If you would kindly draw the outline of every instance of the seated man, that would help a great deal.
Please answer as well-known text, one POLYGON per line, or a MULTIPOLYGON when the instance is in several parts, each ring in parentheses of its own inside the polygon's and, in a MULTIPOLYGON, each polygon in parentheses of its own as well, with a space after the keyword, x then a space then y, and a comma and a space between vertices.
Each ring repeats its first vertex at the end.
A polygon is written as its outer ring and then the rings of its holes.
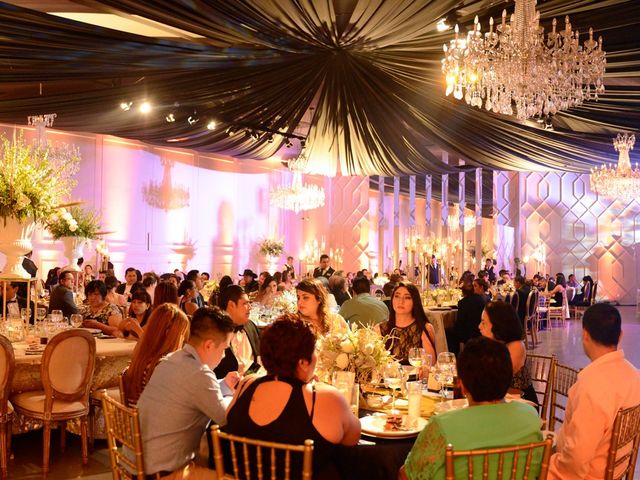
POLYGON ((225 407, 220 385, 213 371, 220 361, 229 345, 234 325, 229 316, 216 307, 195 310, 191 321, 189 342, 182 349, 171 354, 156 367, 137 404, 140 422, 146 474, 151 475, 158 473, 161 477, 173 480, 215 478, 214 471, 194 465, 193 461, 199 449, 201 438, 210 420, 221 425, 225 425, 225 407))
MULTIPOLYGON (((6 290, 7 297, 6 302, 6 310, 4 313, 5 317, 13 316, 18 317, 21 315, 21 310, 27 308, 27 300, 18 293, 21 286, 24 282, 12 282, 7 283, 6 290)), ((30 323, 34 324, 34 302, 30 301, 30 323)), ((2 286, 0 283, 0 307, 1 309, 3 304, 2 291, 2 286)))
MULTIPOLYGON (((457 368, 463 392, 469 403, 469 407, 432 416, 424 430, 419 435, 399 473, 399 479, 445 479, 445 447, 451 443, 456 451, 518 445, 542 441, 541 422, 535 409, 530 405, 520 402, 505 403, 504 399, 512 379, 512 365, 508 349, 504 344, 484 337, 469 340, 458 359, 457 368)), ((456 478, 467 478, 466 458, 455 461, 456 478)), ((541 449, 533 459, 529 478, 537 478, 542 454, 541 449)), ((496 478, 497 456, 489 460, 489 478, 496 478)), ((518 461, 517 478, 522 478, 525 461, 518 461)), ((505 457, 505 471, 510 471, 511 462, 505 457)), ((483 468, 481 456, 474 470, 483 468)))
POLYGON ((344 302, 341 307, 339 313, 351 325, 372 326, 387 321, 389 317, 389 310, 386 304, 377 298, 373 297, 370 293, 370 281, 364 276, 356 278, 353 282, 352 286, 354 293, 354 297, 344 302))
POLYGON ((582 319, 583 330, 582 341, 585 353, 592 362, 579 373, 577 382, 569 389, 565 420, 557 436, 557 453, 552 456, 548 478, 565 480, 580 479, 594 480, 604 478, 614 419, 619 409, 631 407, 640 404, 640 374, 634 366, 624 358, 624 352, 617 348, 622 335, 620 314, 616 308, 607 304, 596 304, 586 310, 582 319))
POLYGON ((49 314, 54 310, 61 310, 64 316, 68 317, 72 314, 78 313, 78 309, 75 303, 73 294, 74 276, 72 272, 66 270, 59 273, 58 284, 51 292, 49 306, 49 314))

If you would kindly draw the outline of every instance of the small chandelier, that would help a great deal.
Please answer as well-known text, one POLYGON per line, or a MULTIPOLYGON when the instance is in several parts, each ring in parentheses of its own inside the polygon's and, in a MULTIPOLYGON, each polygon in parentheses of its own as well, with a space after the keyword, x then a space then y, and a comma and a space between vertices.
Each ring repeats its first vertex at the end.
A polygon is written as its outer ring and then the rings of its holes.
POLYGON ((552 23, 552 30, 545 39, 544 30, 539 24, 540 14, 535 8, 537 0, 515 0, 515 10, 508 23, 506 10, 503 11, 501 24, 494 29, 493 17, 489 23, 489 31, 483 34, 477 15, 473 27, 466 38, 459 38, 458 26, 455 27, 455 38, 443 46, 445 55, 442 61, 442 70, 446 78, 446 96, 452 94, 457 100, 464 99, 469 105, 506 115, 514 115, 521 121, 535 116, 545 116, 580 105, 584 100, 597 99, 604 91, 603 79, 606 61, 601 36, 597 41, 593 39, 593 29, 589 28, 589 39, 580 47, 578 31, 573 31, 568 15, 565 19, 564 30, 557 32, 555 18, 552 23))
POLYGON ((175 209, 181 209, 189 206, 190 194, 186 188, 172 183, 171 171, 173 164, 171 160, 162 159, 161 163, 163 166, 163 177, 161 182, 150 181, 148 184, 144 185, 142 191, 145 202, 150 206, 164 210, 165 212, 175 209))
POLYGON ((301 211, 310 210, 324 206, 325 200, 325 191, 320 187, 315 185, 303 184, 302 179, 302 175, 306 171, 308 160, 302 151, 297 158, 289 161, 288 166, 289 170, 293 172, 293 178, 290 186, 282 185, 271 191, 270 197, 272 206, 286 210, 291 210, 298 214, 301 211))
POLYGON ((590 182, 591 190, 602 196, 629 201, 640 198, 640 171, 637 164, 635 169, 632 168, 629 153, 633 148, 635 141, 635 136, 628 134, 618 134, 613 142, 615 150, 619 152, 619 157, 617 166, 611 165, 604 165, 600 168, 591 169, 590 182))
MULTIPOLYGON (((448 217, 448 225, 451 231, 458 231, 460 226, 460 211, 458 205, 454 205, 453 207, 450 207, 450 211, 448 217)), ((468 232, 473 229, 476 225, 476 218, 474 214, 465 214, 463 218, 464 224, 464 232, 468 232)))

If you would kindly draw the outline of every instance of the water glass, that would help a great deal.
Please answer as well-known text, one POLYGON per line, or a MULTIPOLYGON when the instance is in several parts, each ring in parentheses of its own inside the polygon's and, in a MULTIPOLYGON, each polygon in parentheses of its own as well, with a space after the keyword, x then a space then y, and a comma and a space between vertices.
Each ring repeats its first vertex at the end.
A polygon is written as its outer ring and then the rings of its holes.
POLYGON ((352 399, 352 392, 355 382, 355 373, 347 371, 335 371, 332 375, 332 385, 340 391, 349 405, 351 405, 352 399))
POLYGON ((421 415, 422 389, 422 383, 417 381, 413 382, 407 382, 408 410, 408 416, 413 419, 418 419, 421 415))
POLYGON ((452 384, 456 371, 456 362, 455 355, 450 352, 441 352, 438 356, 435 370, 434 379, 439 383, 441 388, 440 393, 443 402, 446 397, 446 386, 452 384))
POLYGON ((428 385, 429 375, 431 370, 433 359, 431 354, 425 354, 423 357, 421 366, 419 372, 422 383, 424 386, 428 385))
POLYGON ((53 322, 62 322, 63 318, 63 312, 60 310, 52 310, 51 313, 51 318, 53 322))
POLYGON ((383 372, 383 377, 384 381, 388 388, 392 390, 392 410, 395 410, 395 390, 401 386, 402 380, 402 372, 399 366, 396 362, 390 362, 384 367, 383 372))

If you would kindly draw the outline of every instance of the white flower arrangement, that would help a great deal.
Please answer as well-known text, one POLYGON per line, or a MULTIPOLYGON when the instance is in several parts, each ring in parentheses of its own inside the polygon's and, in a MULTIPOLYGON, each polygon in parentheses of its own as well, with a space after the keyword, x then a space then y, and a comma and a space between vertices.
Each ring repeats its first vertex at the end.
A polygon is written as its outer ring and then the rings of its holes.
POLYGON ((61 208, 49 218, 46 224, 47 228, 51 233, 55 239, 66 237, 81 237, 89 239, 95 239, 99 235, 100 223, 95 212, 84 210, 78 207, 72 207, 68 209, 61 208))
POLYGON ((259 244, 259 251, 262 255, 275 257, 279 256, 283 253, 284 249, 284 244, 282 240, 264 238, 259 244))
POLYGON ((287 291, 285 290, 275 297, 272 304, 272 308, 275 309, 281 310, 283 314, 286 313, 296 313, 298 309, 297 306, 297 296, 295 291, 287 291))
POLYGON ((320 339, 318 350, 318 372, 329 379, 334 371, 354 371, 357 383, 370 383, 377 372, 393 358, 385 346, 387 338, 381 336, 371 328, 352 325, 351 329, 344 334, 329 334, 320 339))

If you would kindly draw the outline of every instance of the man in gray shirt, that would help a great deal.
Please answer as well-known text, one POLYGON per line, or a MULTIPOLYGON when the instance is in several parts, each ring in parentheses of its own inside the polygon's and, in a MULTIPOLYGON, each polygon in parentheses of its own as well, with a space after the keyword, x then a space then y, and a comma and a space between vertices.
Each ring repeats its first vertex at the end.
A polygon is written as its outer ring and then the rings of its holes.
POLYGON ((370 294, 370 282, 366 277, 360 276, 354 280, 352 286, 354 293, 354 298, 345 301, 340 309, 339 314, 351 324, 367 326, 372 326, 385 321, 389 319, 389 309, 384 303, 370 294))
MULTIPOLYGON (((234 324, 229 316, 217 307, 202 307, 195 311, 191 321, 189 342, 182 349, 171 354, 156 367, 137 404, 139 413, 146 474, 158 474, 172 480, 186 478, 191 480, 213 478, 216 473, 203 467, 196 466, 192 462, 199 449, 201 438, 210 420, 222 426, 225 422, 225 408, 221 387, 236 387, 218 381, 213 370, 219 363, 229 345, 234 324)), ((238 379, 228 378, 226 382, 236 383, 238 379)))

